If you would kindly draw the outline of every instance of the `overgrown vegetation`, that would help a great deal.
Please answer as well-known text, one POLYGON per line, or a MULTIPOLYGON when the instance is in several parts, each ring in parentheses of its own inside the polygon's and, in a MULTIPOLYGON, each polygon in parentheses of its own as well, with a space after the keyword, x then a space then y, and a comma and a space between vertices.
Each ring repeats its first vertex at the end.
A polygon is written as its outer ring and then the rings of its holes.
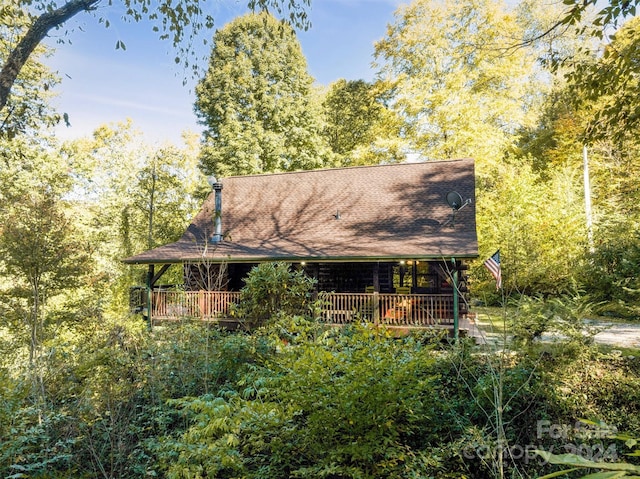
MULTIPOLYGON (((603 313, 637 320, 640 309, 640 201, 637 122, 639 22, 635 18, 605 43, 600 28, 634 14, 638 1, 610 0, 591 25, 582 23, 594 1, 566 2, 568 12, 525 0, 514 9, 486 0, 464 2, 416 0, 399 10, 375 50, 377 74, 373 83, 338 81, 324 92, 313 88, 294 32, 265 15, 239 19, 216 36, 214 58, 228 59, 233 73, 213 62, 198 91, 200 112, 209 125, 202 145, 187 137, 184 147, 145 145, 130 123, 99 127, 91 136, 60 144, 47 129, 61 118, 47 103, 57 80, 34 55, 5 87, 0 130, 0 476, 10 478, 378 478, 467 478, 583 475, 607 465, 607 472, 590 477, 622 477, 638 471, 637 438, 640 434, 640 352, 599 349, 584 318, 603 313), (396 338, 387 331, 357 324, 338 330, 315 323, 310 279, 285 264, 266 264, 249 274, 236 315, 248 327, 235 333, 187 321, 148 330, 140 318, 127 313, 127 288, 143 281, 143 270, 123 267, 121 258, 178 239, 206 193, 202 173, 253 173, 332 165, 355 165, 404 160, 407 152, 426 160, 473 156, 477 166, 477 220, 481 258, 470 272, 472 295, 486 304, 502 305, 500 338, 486 344, 451 343, 432 331, 396 338), (500 292, 480 262, 497 247, 501 249, 504 287, 500 292), (587 146, 594 214, 590 229, 585 220, 582 151, 587 146), (244 70, 226 50, 234 38, 243 43, 244 70), (234 91, 243 127, 229 113, 234 91), (298 75, 297 85, 284 85, 285 69, 298 75)), ((59 2, 0 1, 0 59, 4 66, 37 13, 56 9, 59 2)), ((306 24, 305 1, 264 1, 249 5, 289 7, 292 23, 306 24)), ((185 19, 200 15, 202 2, 190 1, 191 7, 167 22, 182 39, 185 19)), ((177 284, 185 279, 175 267, 165 274, 177 284)), ((145 2, 134 1, 130 14, 136 19, 145 2)))
POLYGON ((193 477, 246 478, 319 477, 533 477, 554 470, 532 451, 536 448, 556 454, 574 451, 592 460, 602 450, 618 460, 624 450, 608 437, 582 435, 575 427, 580 418, 597 418, 618 431, 640 431, 640 359, 604 353, 571 336, 554 344, 534 342, 526 349, 479 347, 464 341, 455 346, 432 331, 397 338, 382 329, 356 325, 341 329, 326 328, 307 316, 275 315, 266 325, 251 332, 228 332, 189 321, 157 328, 150 334, 138 320, 110 322, 52 339, 47 346, 48 359, 44 380, 48 400, 46 406, 32 404, 27 376, 5 361, 2 370, 0 473, 5 477, 193 477))
MULTIPOLYGON (((602 352, 583 336, 581 310, 571 298, 524 302, 514 318, 517 343, 506 336, 501 343, 478 346, 469 341, 452 343, 434 330, 398 337, 367 324, 333 329, 313 320, 313 308, 303 307, 310 283, 283 263, 254 269, 242 294, 262 320, 249 331, 230 332, 191 321, 157 327, 150 334, 139 319, 106 321, 96 316, 49 339, 43 346, 42 381, 46 402, 31 393, 29 369, 20 367, 17 354, 2 362, 0 473, 5 477, 169 477, 267 478, 456 477, 534 477, 552 471, 559 453, 573 453, 589 460, 618 460, 622 451, 608 435, 640 429, 640 361, 635 357, 602 352), (280 282, 276 306, 265 292, 280 282), (543 333, 562 333, 554 343, 538 340, 543 333), (579 420, 586 417, 602 421, 591 435, 590 423, 579 420)), ((5 332, 3 342, 10 342, 13 336, 5 332)))
POLYGON ((308 314, 313 306, 313 288, 316 281, 306 275, 302 270, 292 271, 290 264, 282 262, 264 263, 252 269, 245 280, 245 285, 242 289, 240 303, 235 312, 242 323, 248 330, 264 324, 271 319, 278 316, 304 315, 308 314))

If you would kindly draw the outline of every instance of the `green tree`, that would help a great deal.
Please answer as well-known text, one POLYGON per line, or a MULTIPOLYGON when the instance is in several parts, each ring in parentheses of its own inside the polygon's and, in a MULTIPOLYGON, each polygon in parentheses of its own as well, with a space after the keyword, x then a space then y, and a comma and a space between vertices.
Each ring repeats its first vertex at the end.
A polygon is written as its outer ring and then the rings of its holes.
POLYGON ((321 135, 321 114, 312 87, 313 80, 307 71, 306 61, 293 29, 270 15, 265 13, 245 15, 233 21, 215 33, 208 71, 196 88, 196 112, 205 127, 201 167, 206 174, 214 173, 220 176, 316 168, 325 164, 329 151, 321 135))
POLYGON ((517 146, 513 148, 513 154, 526 162, 530 162, 537 173, 542 173, 553 168, 567 166, 578 167, 582 165, 582 151, 583 143, 580 138, 586 121, 586 112, 575 108, 569 89, 565 86, 557 86, 547 97, 538 122, 533 128, 525 129, 520 132, 517 146))
MULTIPOLYGON (((29 58, 51 30, 60 28, 70 19, 79 14, 100 12, 99 21, 107 27, 111 24, 107 14, 103 16, 104 10, 98 8, 101 0, 19 0, 15 8, 7 7, 3 4, 1 22, 16 31, 16 37, 7 56, 2 58, 2 66, 0 72, 0 112, 4 109, 15 81, 29 58)), ((165 0, 151 5, 145 0, 126 1, 123 20, 136 22, 146 19, 152 23, 154 32, 158 32, 160 39, 169 39, 179 52, 175 58, 176 63, 184 63, 185 67, 189 66, 188 59, 194 52, 194 41, 184 42, 185 39, 192 40, 200 30, 213 28, 215 18, 206 11, 206 2, 199 0, 187 0, 177 4, 169 0, 165 0)), ((305 9, 311 0, 247 0, 248 7, 254 10, 267 10, 272 7, 278 13, 288 15, 288 19, 295 25, 304 26, 308 25, 305 9)), ((118 41, 115 48, 124 48, 122 41, 118 41)))
POLYGON ((385 96, 389 96, 379 84, 371 84, 363 80, 349 81, 341 79, 330 85, 323 102, 325 125, 323 132, 333 153, 337 156, 337 163, 345 166, 386 162, 403 159, 404 155, 402 150, 403 142, 400 136, 401 121, 389 108, 385 96))
POLYGON ((416 151, 431 159, 472 156, 478 160, 480 169, 500 158, 518 130, 536 119, 538 96, 543 86, 538 80, 535 56, 524 49, 508 50, 516 38, 523 38, 524 31, 515 13, 499 2, 476 0, 468 2, 416 0, 397 11, 395 22, 389 26, 386 37, 376 44, 375 56, 379 64, 378 76, 389 82, 393 96, 392 106, 404 119, 406 133, 416 151))
POLYGON ((197 191, 205 180, 196 170, 196 156, 187 150, 182 150, 170 144, 148 153, 145 158, 145 163, 136 175, 137 180, 132 191, 131 205, 135 210, 135 214, 128 205, 130 239, 129 243, 134 236, 142 237, 146 230, 146 241, 145 248, 149 249, 168 242, 177 240, 184 232, 187 224, 199 206, 197 191), (143 227, 145 220, 147 228, 143 227))
POLYGON ((198 144, 196 135, 186 136, 183 146, 170 145, 150 146, 130 122, 113 125, 104 125, 96 129, 92 136, 74 140, 63 145, 62 157, 66 159, 75 182, 72 195, 75 200, 73 205, 77 220, 81 224, 89 243, 94 246, 94 254, 98 258, 99 270, 114 285, 103 296, 105 307, 118 311, 126 306, 127 292, 132 282, 141 282, 142 270, 123 265, 122 258, 153 247, 175 241, 182 235, 199 206, 206 187, 205 179, 198 170, 198 144))
MULTIPOLYGON (((479 243, 486 249, 481 258, 487 258, 498 245, 501 250, 504 289, 508 292, 554 294, 571 291, 579 274, 579 266, 587 253, 587 241, 582 192, 581 171, 566 165, 546 173, 546 177, 533 171, 532 167, 524 161, 515 160, 511 163, 503 163, 494 168, 480 186, 477 198, 478 204, 479 243)), ((490 278, 483 266, 478 264, 477 278, 490 278)), ((481 284, 477 284, 476 294, 482 289, 481 284)), ((495 289, 491 280, 486 286, 495 289)))
POLYGON ((635 132, 640 124, 640 109, 636 100, 640 91, 640 64, 638 60, 640 53, 640 19, 634 18, 625 23, 611 38, 611 42, 607 44, 601 57, 595 60, 578 64, 575 71, 572 84, 572 97, 588 111, 590 119, 586 126, 585 137, 592 142, 599 139, 611 139, 619 145, 626 140, 635 139, 635 132))
POLYGON ((572 96, 577 105, 587 105, 593 108, 591 121, 587 123, 583 136, 588 142, 606 137, 619 141, 629 135, 628 131, 637 125, 638 110, 634 108, 638 76, 637 53, 638 22, 634 19, 639 0, 611 0, 604 2, 593 0, 568 0, 563 2, 566 9, 553 24, 544 29, 531 33, 525 43, 556 35, 558 32, 569 31, 582 39, 581 45, 569 52, 558 49, 556 45, 550 45, 547 61, 554 71, 563 73, 573 91, 572 96), (619 28, 627 20, 627 24, 619 28))
POLYGON ((75 234, 73 226, 62 210, 60 200, 49 191, 29 193, 13 203, 0 231, 0 251, 3 256, 3 264, 13 283, 13 297, 24 297, 27 304, 22 318, 29 331, 29 365, 34 383, 34 397, 44 400, 44 388, 38 363, 43 329, 47 315, 47 301, 66 289, 73 288, 86 271, 88 256, 75 234))
POLYGON ((610 0, 602 3, 597 0, 567 0, 562 3, 569 6, 565 13, 560 19, 552 28, 557 28, 563 25, 578 25, 582 19, 590 14, 593 7, 600 6, 593 19, 591 25, 593 29, 593 34, 602 38, 605 30, 609 27, 615 27, 621 19, 635 15, 639 0, 610 0))
MULTIPOLYGON (((580 259, 576 256, 575 241, 569 241, 569 236, 564 237, 575 263, 574 280, 593 300, 606 303, 597 307, 600 313, 607 312, 628 315, 637 311, 639 294, 637 257, 639 248, 638 235, 640 194, 637 185, 640 144, 622 118, 619 122, 608 126, 606 120, 596 124, 599 134, 591 137, 587 148, 592 208, 592 241, 587 245, 584 238, 587 231, 573 230, 578 235, 574 238, 585 248, 580 259)), ((574 188, 582 187, 583 149, 586 134, 594 120, 594 112, 599 111, 609 103, 607 98, 588 98, 588 93, 572 83, 559 83, 547 100, 547 104, 536 128, 523 133, 516 154, 519 162, 531 164, 538 178, 536 187, 549 188, 563 171, 573 171, 574 188)), ((581 206, 583 199, 576 189, 575 196, 580 205, 567 205, 566 210, 574 210, 581 216, 576 206, 581 206)), ((614 102, 623 97, 625 92, 617 92, 610 95, 614 102)), ((556 215, 562 211, 555 207, 556 215)), ((627 108, 633 108, 631 101, 627 108)))

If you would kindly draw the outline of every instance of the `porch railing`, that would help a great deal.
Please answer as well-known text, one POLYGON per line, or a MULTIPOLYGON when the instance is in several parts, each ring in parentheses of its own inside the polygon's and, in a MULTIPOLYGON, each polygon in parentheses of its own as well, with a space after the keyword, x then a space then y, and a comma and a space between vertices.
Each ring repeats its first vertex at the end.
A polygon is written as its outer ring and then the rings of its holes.
POLYGON ((345 324, 359 320, 371 321, 376 324, 382 324, 392 326, 429 326, 441 324, 453 324, 453 295, 441 294, 395 294, 373 293, 323 293, 318 297, 321 301, 321 320, 331 324, 345 324))
POLYGON ((240 296, 240 292, 212 291, 154 291, 152 297, 152 317, 155 319, 165 319, 198 318, 204 320, 214 320, 230 318, 233 306, 239 302, 240 296))
MULTIPOLYGON (((318 297, 320 308, 320 320, 328 324, 346 324, 356 321, 368 321, 377 324, 393 326, 428 326, 442 324, 453 324, 453 299, 451 295, 443 294, 396 294, 374 293, 320 293, 318 297)), ((232 318, 232 309, 240 300, 240 292, 210 291, 154 291, 152 297, 152 319, 164 320, 186 318, 197 318, 210 321, 232 318)))

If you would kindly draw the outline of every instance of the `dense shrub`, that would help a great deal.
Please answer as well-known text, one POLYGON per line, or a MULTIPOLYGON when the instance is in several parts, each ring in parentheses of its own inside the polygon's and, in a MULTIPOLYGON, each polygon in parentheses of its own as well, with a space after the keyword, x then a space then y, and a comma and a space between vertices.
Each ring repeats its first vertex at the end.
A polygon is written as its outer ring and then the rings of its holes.
POLYGON ((515 301, 513 311, 508 320, 509 331, 518 346, 530 346, 534 341, 541 340, 544 335, 551 336, 563 342, 570 342, 582 346, 587 346, 593 344, 593 338, 597 330, 589 326, 588 320, 593 317, 594 304, 582 296, 577 294, 566 294, 551 298, 522 296, 515 301))
POLYGON ((591 255, 590 261, 586 263, 582 276, 585 288, 595 301, 601 302, 597 310, 601 314, 634 318, 640 317, 640 231, 636 230, 628 231, 628 225, 614 225, 608 228, 603 229, 604 233, 596 239, 598 246, 591 255))
POLYGON ((156 474, 156 446, 158 437, 183 431, 189 425, 170 401, 175 398, 201 396, 209 393, 220 394, 236 385, 250 370, 252 365, 274 352, 270 340, 257 336, 235 334, 196 323, 184 323, 157 328, 151 333, 138 320, 104 323, 91 334, 51 344, 50 357, 59 363, 46 374, 47 409, 34 408, 29 401, 28 387, 10 377, 0 385, 0 477, 142 477, 156 474))
POLYGON ((227 397, 213 397, 182 401, 180 405, 193 414, 193 426, 181 437, 171 441, 172 462, 167 464, 169 477, 191 477, 201 471, 203 476, 272 478, 291 477, 402 477, 411 472, 437 470, 441 462, 427 450, 439 443, 440 409, 447 406, 434 395, 433 383, 437 379, 432 370, 434 359, 429 348, 412 339, 391 339, 379 331, 356 327, 347 331, 325 331, 316 341, 287 346, 248 381, 243 382, 243 389, 227 397))
POLYGON ((236 314, 245 325, 249 329, 265 324, 268 320, 278 315, 303 315, 309 312, 313 297, 312 296, 315 280, 309 277, 301 270, 293 270, 291 264, 276 262, 274 263, 263 263, 253 268, 245 280, 245 285, 241 291, 240 305, 237 309, 236 314))
POLYGON ((600 419, 622 431, 637 435, 640 428, 640 360, 629 356, 602 353, 577 341, 535 342, 516 350, 462 341, 456 346, 434 334, 418 333, 399 338, 383 330, 362 326, 329 328, 302 316, 280 315, 252 332, 231 332, 187 322, 147 331, 137 322, 108 323, 77 340, 59 344, 49 355, 61 363, 46 374, 47 410, 35 409, 29 401, 29 384, 4 371, 0 385, 0 476, 5 477, 167 477, 326 478, 493 477, 533 477, 555 470, 538 459, 516 454, 530 445, 557 452, 580 439, 571 431, 560 437, 540 432, 540 423, 573 426, 581 418, 600 419))

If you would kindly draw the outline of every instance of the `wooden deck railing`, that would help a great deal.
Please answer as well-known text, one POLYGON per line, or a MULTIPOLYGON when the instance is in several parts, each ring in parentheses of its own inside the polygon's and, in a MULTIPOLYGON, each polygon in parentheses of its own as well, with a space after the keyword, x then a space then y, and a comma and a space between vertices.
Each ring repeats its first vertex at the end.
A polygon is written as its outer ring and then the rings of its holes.
POLYGON ((451 295, 417 294, 349 293, 321 293, 319 297, 321 301, 321 320, 331 324, 344 324, 358 320, 364 320, 391 326, 428 326, 440 324, 453 324, 453 299, 451 295))
MULTIPOLYGON (((377 324, 393 326, 427 326, 453 323, 453 300, 452 295, 360 293, 320 293, 318 297, 320 306, 320 320, 328 324, 346 324, 356 321, 369 321, 377 324)), ((152 319, 163 320, 186 318, 198 318, 202 320, 213 321, 231 318, 232 307, 240 302, 240 292, 208 291, 154 291, 152 297, 152 319)))
POLYGON ((240 292, 212 291, 154 291, 152 299, 152 317, 155 319, 165 319, 198 318, 204 320, 214 320, 227 318, 231 317, 231 312, 233 305, 238 303, 240 298, 240 292))

